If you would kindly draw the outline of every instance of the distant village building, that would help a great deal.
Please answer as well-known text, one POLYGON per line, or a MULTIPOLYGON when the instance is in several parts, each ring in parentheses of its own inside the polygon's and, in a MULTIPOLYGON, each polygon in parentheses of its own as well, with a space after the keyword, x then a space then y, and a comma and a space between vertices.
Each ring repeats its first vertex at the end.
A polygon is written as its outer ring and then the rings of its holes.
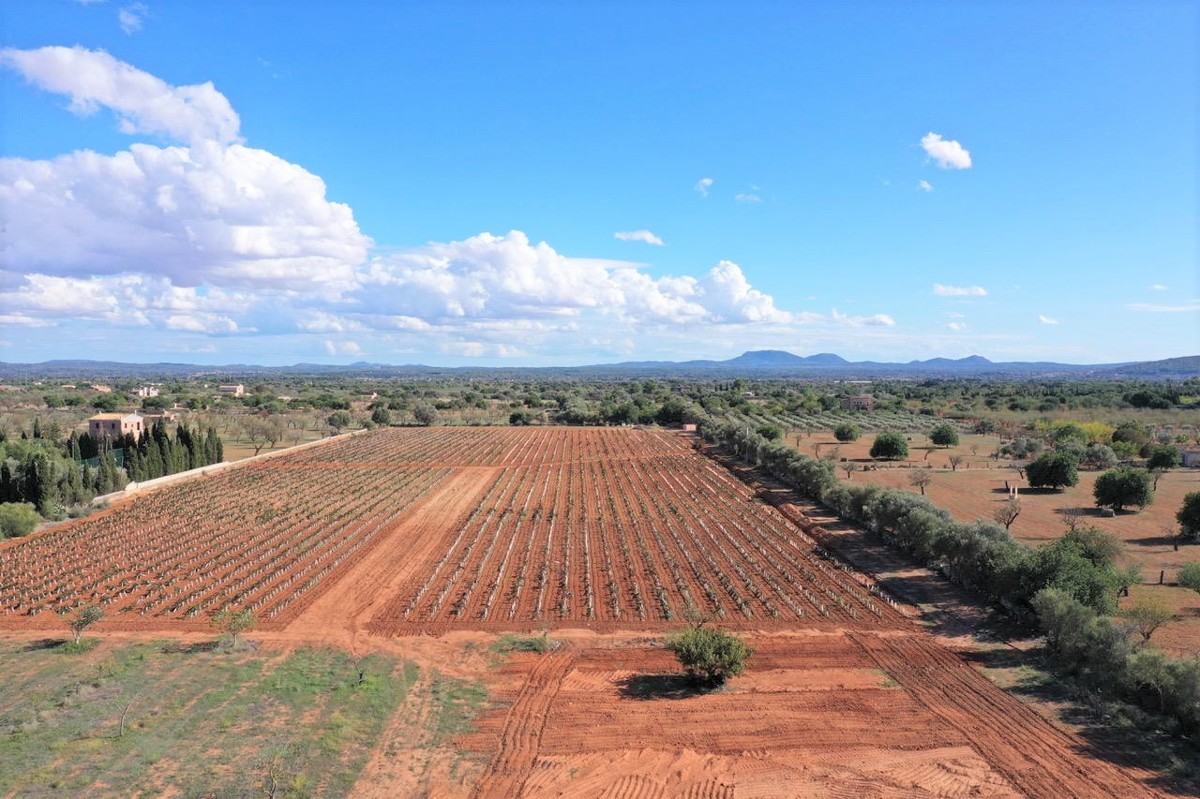
POLYGON ((841 408, 851 410, 862 410, 869 411, 874 409, 876 402, 875 398, 869 395, 853 395, 855 396, 846 397, 841 400, 841 408))
POLYGON ((178 414, 166 409, 143 409, 140 413, 143 418, 146 428, 150 428, 155 423, 159 421, 166 423, 175 423, 178 419, 178 414))
POLYGON ((1182 450, 1182 465, 1186 468, 1196 468, 1200 467, 1200 449, 1192 448, 1182 450))
POLYGON ((112 392, 112 388, 110 386, 99 384, 93 384, 88 387, 98 392, 103 394, 107 394, 112 392))
POLYGON ((147 398, 158 397, 160 393, 160 389, 154 386, 146 385, 136 389, 134 395, 139 398, 147 398))
POLYGON ((240 397, 244 396, 244 384, 237 384, 235 385, 222 385, 218 386, 218 392, 221 394, 227 394, 236 397, 240 397))
POLYGON ((141 435, 144 430, 144 420, 141 415, 134 413, 125 414, 119 413, 102 413, 88 418, 89 436, 94 440, 113 440, 129 433, 136 437, 141 435))

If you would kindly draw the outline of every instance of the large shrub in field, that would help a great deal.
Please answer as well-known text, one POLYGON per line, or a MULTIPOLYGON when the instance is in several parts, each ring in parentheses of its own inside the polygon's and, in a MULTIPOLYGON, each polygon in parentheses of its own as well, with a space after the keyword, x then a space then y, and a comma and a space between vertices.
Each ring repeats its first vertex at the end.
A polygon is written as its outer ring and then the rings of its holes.
POLYGON ((877 436, 870 450, 870 457, 887 460, 901 460, 908 457, 909 451, 907 440, 902 434, 893 432, 885 432, 877 436))
POLYGON ((1195 538, 1200 538, 1200 492, 1189 492, 1184 498, 1176 517, 1179 524, 1181 533, 1184 537, 1195 538))
POLYGON ((0 503, 0 539, 27 535, 35 529, 40 520, 39 514, 31 503, 12 502, 0 503))
POLYGON ((1078 480, 1077 460, 1069 454, 1061 452, 1051 452, 1045 454, 1028 464, 1025 468, 1026 475, 1030 486, 1034 488, 1047 488, 1058 489, 1077 484, 1078 480))
POLYGON ((724 630, 696 626, 674 634, 666 640, 666 648, 674 653, 689 676, 694 680, 708 686, 718 686, 731 677, 739 675, 744 671, 747 659, 754 652, 741 638, 724 630))
POLYGON ((849 422, 845 422, 838 425, 834 430, 834 435, 837 441, 842 442, 849 442, 856 441, 861 435, 861 429, 853 423, 849 422))
POLYGON ((1152 503, 1154 494, 1149 473, 1145 471, 1128 467, 1121 467, 1104 473, 1097 479, 1093 493, 1097 505, 1111 507, 1116 513, 1129 506, 1144 507, 1152 503))
POLYGON ((939 424, 930 430, 929 434, 929 438, 932 443, 938 446, 957 446, 960 441, 958 430, 953 424, 948 422, 939 424))

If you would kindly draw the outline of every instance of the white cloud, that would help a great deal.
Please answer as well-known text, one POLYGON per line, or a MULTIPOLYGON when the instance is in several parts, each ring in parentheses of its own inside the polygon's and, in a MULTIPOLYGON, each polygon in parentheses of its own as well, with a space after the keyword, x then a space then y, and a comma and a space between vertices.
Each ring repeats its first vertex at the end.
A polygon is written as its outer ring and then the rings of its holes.
POLYGON ((650 231, 646 229, 632 231, 622 231, 614 233, 614 237, 623 241, 638 241, 657 246, 663 246, 664 242, 661 238, 650 231))
POLYGON ((1135 303, 1126 305, 1126 309, 1141 312, 1166 313, 1182 313, 1200 311, 1200 300, 1193 300, 1193 301, 1177 305, 1167 305, 1144 303, 1135 303))
POLYGON ((761 203, 761 197, 756 194, 747 192, 748 193, 739 193, 734 196, 735 201, 744 204, 754 204, 761 203))
POLYGON ((1150 289, 1154 291, 1165 291, 1169 288, 1165 285, 1156 283, 1149 286, 1150 289))
POLYGON ((144 3, 136 2, 122 8, 118 12, 118 19, 120 27, 128 36, 141 30, 143 26, 143 22, 149 11, 149 9, 144 3))
POLYGON ((326 339, 324 342, 324 347, 326 351, 330 356, 339 355, 359 355, 363 352, 362 348, 356 341, 350 340, 337 341, 326 339))
POLYGON ((1039 314, 1037 318, 1041 324, 1050 325, 1057 325, 1061 324, 1061 321, 1044 315, 1039 314))
POLYGON ((945 139, 939 134, 930 132, 919 140, 922 147, 928 156, 935 161, 941 169, 969 169, 972 165, 972 160, 970 154, 958 141, 945 139))
POLYGON ((924 180, 919 180, 917 187, 918 190, 927 193, 933 192, 934 188, 930 183, 924 180))
POLYGON ((519 230, 500 236, 484 233, 459 242, 433 243, 417 249, 373 259, 361 279, 363 288, 351 296, 358 311, 365 314, 394 314, 421 319, 435 325, 451 320, 569 318, 588 312, 614 316, 633 322, 699 322, 718 323, 786 321, 790 315, 776 308, 771 297, 751 287, 737 264, 723 260, 698 279, 690 276, 651 278, 629 263, 566 258, 544 242, 534 244, 519 230))
POLYGON ((965 314, 958 312, 950 311, 945 313, 946 317, 954 319, 961 319, 966 318, 965 314))
MULTIPOLYGON (((896 323, 892 317, 886 314, 877 314, 866 316, 849 316, 841 313, 834 308, 829 318, 836 322, 853 327, 894 327, 896 323)), ((824 321, 824 317, 818 314, 807 314, 807 320, 813 322, 824 321)))
POLYGON ((986 296, 988 293, 986 289, 978 286, 966 286, 966 287, 947 285, 935 283, 933 286, 933 292, 934 296, 971 297, 986 296))
POLYGON ((700 195, 700 196, 706 198, 709 196, 709 192, 714 182, 712 178, 705 177, 700 179, 692 189, 700 195))
POLYGON ((950 322, 945 326, 949 329, 956 332, 960 332, 967 329, 967 324, 962 322, 950 322))
POLYGON ((228 101, 211 83, 176 87, 116 59, 104 51, 52 46, 32 50, 0 49, 0 64, 16 70, 39 89, 70 97, 70 110, 79 115, 89 115, 102 106, 117 114, 123 132, 165 135, 174 140, 188 142, 211 140, 227 143, 239 140, 240 119, 228 101))

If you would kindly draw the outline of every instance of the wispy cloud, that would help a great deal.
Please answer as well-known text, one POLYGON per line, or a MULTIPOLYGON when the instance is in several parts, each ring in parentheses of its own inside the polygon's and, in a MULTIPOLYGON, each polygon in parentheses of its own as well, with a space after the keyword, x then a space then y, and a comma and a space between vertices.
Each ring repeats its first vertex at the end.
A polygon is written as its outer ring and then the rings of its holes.
POLYGON ((693 190, 702 196, 706 198, 709 196, 709 192, 714 182, 712 178, 708 177, 701 178, 694 186, 693 190))
POLYGON ((1039 314, 1037 318, 1040 323, 1047 325, 1057 325, 1061 324, 1061 321, 1044 315, 1039 314))
POLYGON ((925 180, 920 180, 917 185, 917 189, 922 192, 929 193, 934 190, 934 186, 925 180))
POLYGON ((1183 313, 1200 311, 1200 300, 1194 300, 1189 303, 1185 303, 1180 305, 1166 305, 1147 303, 1133 303, 1125 306, 1129 310, 1144 312, 1163 313, 1183 313))
POLYGON ((949 329, 956 332, 960 332, 967 329, 967 324, 962 322, 950 322, 945 326, 949 329))
POLYGON ((664 240, 649 230, 643 229, 634 231, 621 231, 614 233, 614 237, 619 240, 626 241, 637 241, 656 246, 664 246, 664 240))
POLYGON ((970 154, 958 141, 945 139, 939 134, 930 132, 919 140, 922 147, 928 156, 942 169, 969 169, 972 165, 972 159, 970 154))
POLYGON ((754 204, 761 203, 761 197, 753 193, 745 192, 747 193, 739 193, 734 196, 735 201, 744 204, 754 204))
POLYGON ((985 296, 988 294, 987 290, 979 286, 955 286, 936 283, 933 286, 933 294, 936 296, 951 297, 974 297, 985 296))
POLYGON ((1156 283, 1149 286, 1149 289, 1155 291, 1165 291, 1169 288, 1165 285, 1156 283))
POLYGON ((148 15, 149 9, 144 3, 136 2, 122 8, 118 12, 118 19, 120 27, 128 36, 141 30, 143 26, 144 19, 148 15))

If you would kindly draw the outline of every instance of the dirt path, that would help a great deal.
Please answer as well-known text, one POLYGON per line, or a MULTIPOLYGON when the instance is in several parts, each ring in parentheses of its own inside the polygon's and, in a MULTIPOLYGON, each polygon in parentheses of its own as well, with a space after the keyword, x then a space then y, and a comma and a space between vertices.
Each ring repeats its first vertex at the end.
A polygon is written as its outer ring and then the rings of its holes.
POLYGON ((955 655, 924 635, 882 637, 864 633, 848 633, 848 637, 862 648, 920 704, 958 730, 976 751, 1023 793, 1032 796, 1090 799, 1153 797, 1160 795, 1138 782, 1154 776, 1130 767, 1118 768, 1101 757, 1088 757, 1085 769, 1080 757, 1085 747, 1078 738, 1048 722, 1014 696, 999 688, 955 655))
POLYGON ((444 538, 456 531, 499 469, 455 470, 441 485, 407 510, 367 555, 283 630, 283 635, 300 640, 334 643, 352 652, 370 651, 371 647, 365 640, 365 629, 370 620, 395 594, 413 573, 435 558, 437 552, 445 547, 444 538))
POLYGON ((569 653, 564 652, 543 656, 536 664, 507 716, 500 736, 499 751, 471 795, 476 799, 491 797, 502 799, 519 796, 532 771, 539 752, 542 734, 547 724, 552 706, 565 677, 572 667, 575 658, 569 653))

